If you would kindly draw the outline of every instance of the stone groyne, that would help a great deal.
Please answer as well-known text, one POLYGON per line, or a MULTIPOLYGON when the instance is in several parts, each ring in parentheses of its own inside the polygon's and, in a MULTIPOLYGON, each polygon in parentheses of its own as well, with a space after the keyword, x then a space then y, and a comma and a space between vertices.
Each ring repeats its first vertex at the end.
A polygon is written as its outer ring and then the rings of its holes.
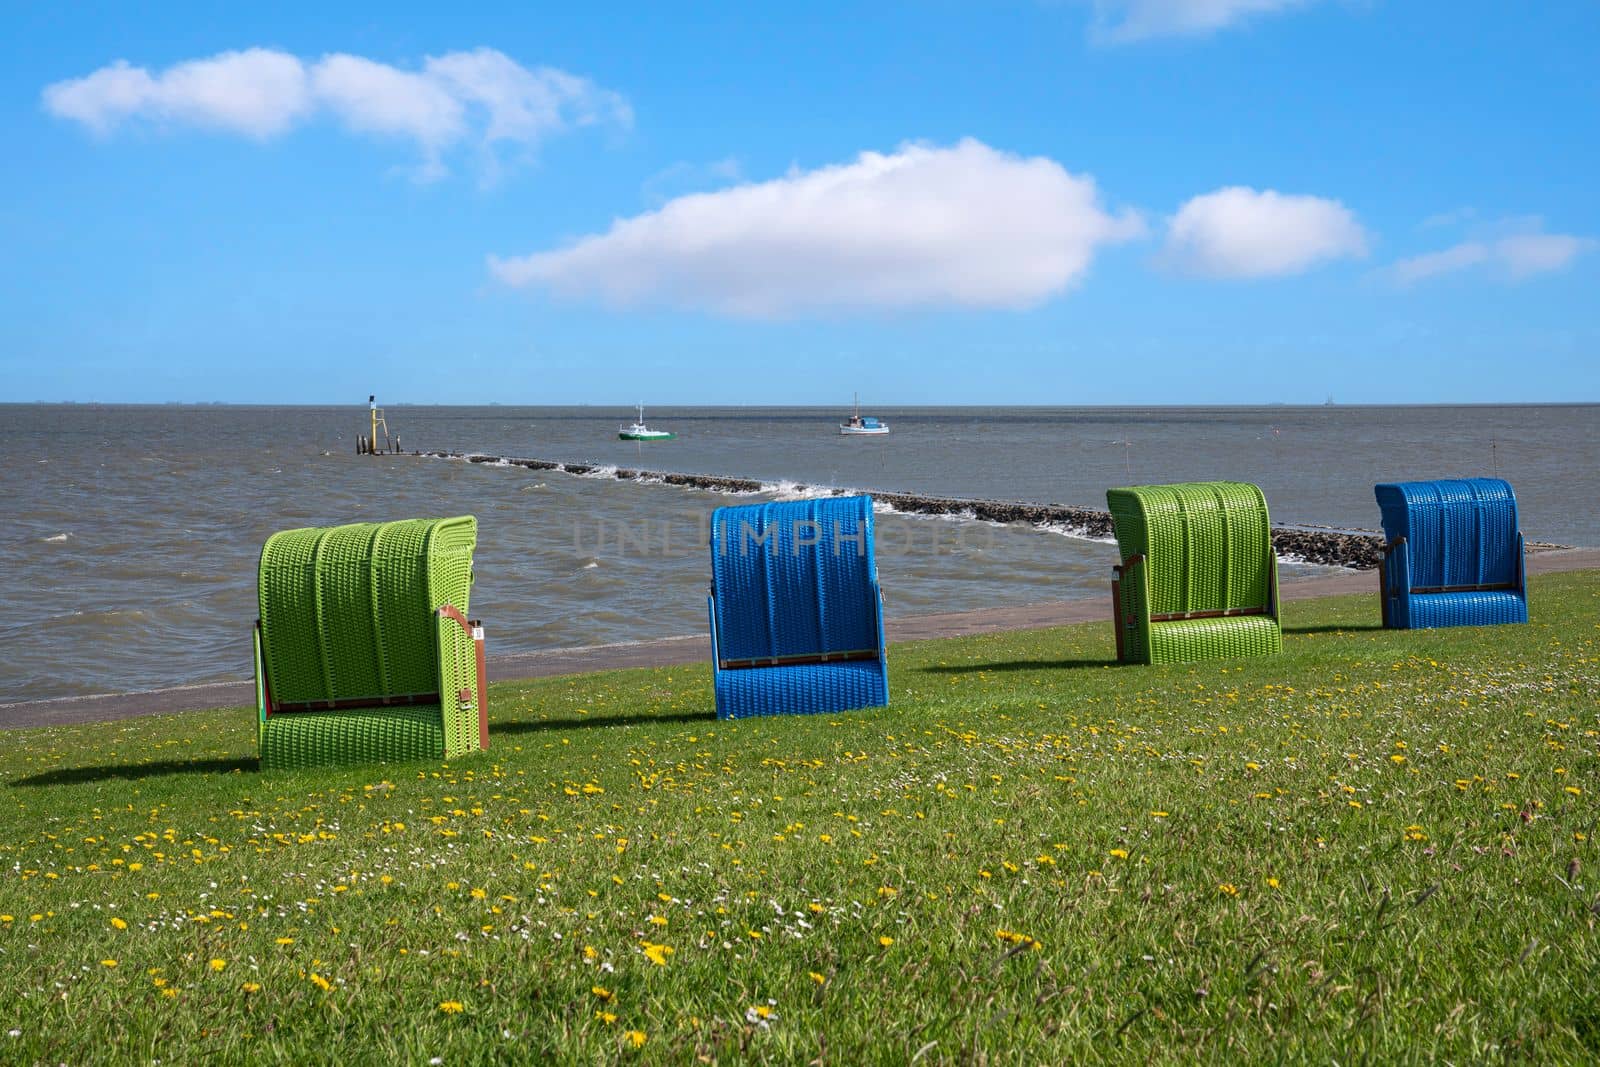
MULTIPOLYGON (((958 498, 869 490, 876 501, 903 513, 959 517, 1004 524, 1024 523, 1084 538, 1109 541, 1114 535, 1108 511, 1062 505, 958 498)), ((591 476, 613 473, 617 479, 679 486, 707 491, 742 494, 774 491, 774 485, 747 478, 653 471, 590 464, 443 451, 427 451, 416 455, 591 476)), ((1364 570, 1377 568, 1382 559, 1382 541, 1379 534, 1300 527, 1273 527, 1274 544, 1278 557, 1299 562, 1364 570)), ((861 490, 785 484, 785 492, 843 495, 861 490)))

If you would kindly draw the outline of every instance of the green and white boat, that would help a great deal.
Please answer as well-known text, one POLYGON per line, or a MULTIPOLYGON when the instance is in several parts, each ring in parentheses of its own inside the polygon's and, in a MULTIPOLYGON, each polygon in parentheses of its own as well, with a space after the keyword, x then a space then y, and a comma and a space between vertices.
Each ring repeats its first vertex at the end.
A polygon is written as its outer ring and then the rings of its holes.
POLYGON ((676 437, 675 433, 664 430, 652 430, 645 424, 643 414, 643 407, 640 403, 637 414, 637 421, 631 425, 620 427, 618 435, 620 440, 648 442, 672 440, 676 437))

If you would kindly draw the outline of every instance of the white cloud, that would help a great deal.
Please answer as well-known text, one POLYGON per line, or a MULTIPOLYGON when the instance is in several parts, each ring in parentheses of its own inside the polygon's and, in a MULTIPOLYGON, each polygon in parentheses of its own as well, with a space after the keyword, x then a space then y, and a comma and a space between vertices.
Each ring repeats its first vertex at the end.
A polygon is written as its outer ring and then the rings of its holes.
POLYGON ((311 63, 284 52, 256 48, 178 64, 156 73, 121 60, 81 78, 54 83, 42 92, 45 110, 105 136, 126 123, 142 121, 165 126, 190 125, 265 139, 279 135, 320 112, 333 115, 353 131, 412 140, 424 157, 423 174, 443 173, 438 157, 445 149, 472 138, 485 148, 507 142, 530 146, 551 133, 605 121, 630 126, 632 114, 624 98, 579 76, 548 67, 525 68, 497 50, 485 48, 427 58, 420 71, 412 71, 358 56, 336 52, 311 63))
POLYGON ((135 116, 166 123, 182 123, 265 138, 282 133, 310 109, 305 67, 295 57, 268 49, 223 52, 210 58, 179 63, 156 75, 120 60, 85 77, 51 84, 43 91, 44 106, 54 115, 80 122, 102 135, 135 116))
POLYGON ((1352 212, 1339 201, 1306 195, 1289 195, 1237 186, 1223 188, 1188 200, 1170 221, 1161 261, 1185 273, 1222 278, 1246 278, 1290 275, 1302 272, 1321 262, 1366 255, 1367 236, 1352 212))
POLYGON ((1096 16, 1095 36, 1106 41, 1124 42, 1164 36, 1184 36, 1208 34, 1254 16, 1273 13, 1304 5, 1312 0, 1094 0, 1096 16))
POLYGON ((1502 280, 1518 281, 1540 274, 1564 269, 1581 255, 1600 246, 1595 239, 1575 235, 1544 233, 1541 218, 1511 220, 1508 224, 1522 231, 1461 242, 1448 248, 1403 259, 1389 267, 1387 273, 1398 284, 1408 286, 1428 279, 1477 267, 1483 267, 1502 280))
POLYGON ((426 60, 426 74, 461 100, 484 107, 488 119, 484 134, 485 142, 535 140, 547 131, 608 121, 627 128, 634 120, 630 106, 620 94, 597 87, 589 80, 551 67, 524 68, 497 50, 480 48, 470 52, 455 52, 426 60))
POLYGON ((1440 274, 1462 270, 1486 261, 1489 257, 1489 250, 1484 244, 1477 242, 1465 242, 1444 250, 1420 255, 1403 260, 1394 265, 1392 272, 1397 281, 1408 284, 1440 274))
POLYGON ((1571 235, 1539 233, 1501 238, 1494 246, 1495 257, 1503 264, 1510 277, 1515 280, 1564 268, 1584 252, 1594 248, 1597 244, 1593 239, 1571 235))
POLYGON ((409 137, 426 150, 434 150, 459 138, 464 131, 465 111, 462 102, 430 77, 353 55, 335 54, 324 57, 311 71, 318 100, 338 116, 354 131, 409 137))
POLYGON ((1135 214, 1111 215, 1102 207, 1093 178, 1071 174, 1051 159, 1011 156, 969 138, 948 149, 908 143, 889 155, 865 151, 854 162, 786 174, 783 178, 675 198, 657 210, 614 222, 610 229, 561 249, 488 262, 493 275, 510 286, 541 286, 569 296, 594 297, 616 305, 665 304, 749 317, 775 317, 815 310, 863 310, 933 305, 1016 308, 1033 305, 1061 292, 1083 276, 1099 246, 1136 237, 1144 228, 1135 214))

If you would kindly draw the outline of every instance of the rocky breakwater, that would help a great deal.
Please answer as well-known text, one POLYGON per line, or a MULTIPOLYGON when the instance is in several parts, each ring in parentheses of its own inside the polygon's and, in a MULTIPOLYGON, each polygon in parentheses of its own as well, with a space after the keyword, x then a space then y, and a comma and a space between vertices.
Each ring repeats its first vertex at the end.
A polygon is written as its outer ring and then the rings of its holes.
MULTIPOLYGON (((1101 510, 1055 505, 933 497, 894 493, 874 493, 874 498, 903 512, 950 515, 1000 523, 1026 523, 1087 538, 1106 540, 1115 537, 1110 513, 1101 510)), ((1282 527, 1273 527, 1274 550, 1279 557, 1300 562, 1357 569, 1375 569, 1382 560, 1382 540, 1374 534, 1282 527)))
MULTIPOLYGON (((1114 535, 1111 518, 1107 511, 1062 505, 956 498, 871 490, 874 500, 901 513, 944 516, 1005 524, 1023 523, 1083 538, 1109 541, 1114 535)), ((722 476, 606 467, 599 465, 441 451, 415 453, 419 455, 590 476, 610 471, 620 480, 665 484, 719 493, 750 494, 772 491, 772 485, 751 479, 722 476)), ((1382 540, 1377 534, 1296 527, 1273 527, 1274 549, 1280 558, 1299 562, 1364 570, 1377 568, 1382 558, 1382 540)), ((786 486, 785 491, 804 496, 853 494, 864 490, 798 485, 786 486)))
POLYGON ((1275 552, 1279 558, 1309 563, 1363 570, 1375 569, 1381 564, 1383 556, 1383 541, 1380 535, 1288 527, 1274 527, 1272 531, 1275 552))

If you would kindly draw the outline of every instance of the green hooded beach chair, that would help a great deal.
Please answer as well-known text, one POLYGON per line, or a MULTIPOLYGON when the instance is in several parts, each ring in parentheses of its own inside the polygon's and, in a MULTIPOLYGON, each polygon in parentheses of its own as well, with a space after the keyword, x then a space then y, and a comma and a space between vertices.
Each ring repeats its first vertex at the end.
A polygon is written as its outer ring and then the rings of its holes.
POLYGON ((1235 482, 1206 482, 1110 489, 1106 495, 1122 560, 1112 584, 1119 661, 1134 663, 1170 663, 1271 654, 1281 652, 1276 563, 1266 502, 1258 486, 1235 482))
POLYGON ((259 747, 262 770, 456 757, 488 746, 482 628, 467 617, 477 520, 465 516, 290 530, 271 535, 262 549, 258 576, 259 616, 254 635, 259 747))

